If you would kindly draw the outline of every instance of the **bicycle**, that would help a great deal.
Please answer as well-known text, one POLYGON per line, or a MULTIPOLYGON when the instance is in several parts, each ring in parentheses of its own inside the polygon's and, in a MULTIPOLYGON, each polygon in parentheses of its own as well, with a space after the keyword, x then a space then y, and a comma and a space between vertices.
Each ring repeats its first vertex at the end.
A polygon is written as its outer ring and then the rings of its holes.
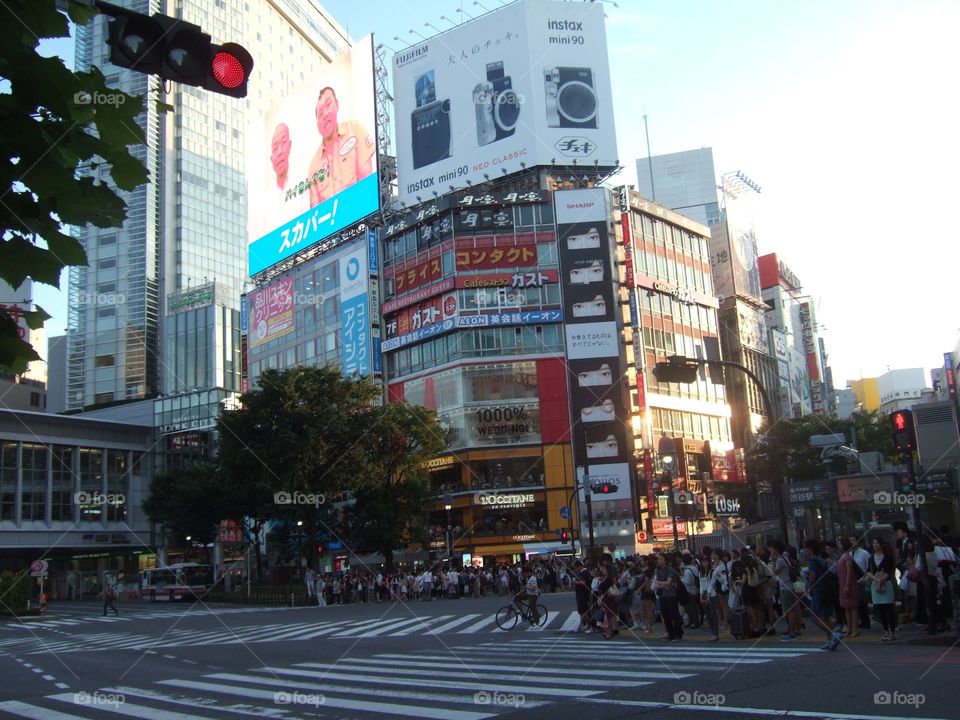
POLYGON ((529 622, 533 626, 542 626, 546 624, 548 616, 548 610, 542 605, 538 603, 537 607, 539 618, 539 622, 534 622, 528 606, 514 599, 511 604, 503 607, 497 612, 496 619, 496 624, 501 630, 508 631, 515 627, 521 617, 529 622))

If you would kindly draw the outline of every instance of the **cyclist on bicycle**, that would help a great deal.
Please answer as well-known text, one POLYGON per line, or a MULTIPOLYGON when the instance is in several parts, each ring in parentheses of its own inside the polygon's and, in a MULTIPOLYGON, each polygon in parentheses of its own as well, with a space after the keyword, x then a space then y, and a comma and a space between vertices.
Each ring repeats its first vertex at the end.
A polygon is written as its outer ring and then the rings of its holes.
POLYGON ((515 594, 514 599, 518 604, 526 600, 528 606, 530 615, 530 619, 533 625, 539 625, 539 614, 537 606, 540 590, 537 577, 533 573, 531 567, 528 565, 523 568, 523 573, 525 580, 525 584, 521 590, 515 594))

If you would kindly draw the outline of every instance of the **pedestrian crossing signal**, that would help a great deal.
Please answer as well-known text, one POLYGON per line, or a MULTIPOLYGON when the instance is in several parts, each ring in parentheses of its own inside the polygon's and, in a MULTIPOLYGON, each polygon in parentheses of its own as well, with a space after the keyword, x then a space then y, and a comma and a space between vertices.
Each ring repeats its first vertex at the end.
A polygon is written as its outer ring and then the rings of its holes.
POLYGON ((891 427, 893 432, 893 441, 895 450, 902 453, 911 452, 916 449, 916 438, 913 417, 913 413, 908 410, 899 410, 890 414, 889 418, 891 423, 891 427))
POLYGON ((593 494, 601 494, 605 495, 614 493, 616 491, 616 487, 611 483, 598 483, 592 487, 593 494))
POLYGON ((568 530, 563 530, 561 533, 561 541, 562 543, 566 543, 570 542, 571 538, 571 534, 568 530))

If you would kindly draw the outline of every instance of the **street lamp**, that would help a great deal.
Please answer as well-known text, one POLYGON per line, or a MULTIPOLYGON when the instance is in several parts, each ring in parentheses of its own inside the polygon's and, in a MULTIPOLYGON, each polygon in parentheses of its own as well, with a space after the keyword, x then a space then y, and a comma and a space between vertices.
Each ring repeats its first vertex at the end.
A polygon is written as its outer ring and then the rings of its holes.
MULTIPOLYGON (((770 430, 775 422, 772 404, 766 388, 758 376, 744 365, 733 361, 700 359, 676 355, 668 357, 666 362, 657 363, 652 373, 659 382, 672 382, 689 384, 695 382, 700 368, 704 366, 714 366, 738 368, 755 383, 762 398, 769 424, 767 435, 768 453, 774 459, 776 455, 774 449, 777 437, 770 430)), ((773 470, 773 479, 780 526, 781 538, 787 539, 787 522, 782 490, 783 479, 779 471, 773 470)))
POLYGON ((658 446, 658 452, 664 469, 663 476, 663 484, 666 489, 673 528, 674 548, 679 550, 679 543, 678 522, 673 494, 672 478, 676 465, 676 448, 675 441, 671 438, 665 437, 661 437, 658 446))
POLYGON ((447 547, 447 556, 449 565, 452 566, 453 551, 452 534, 452 494, 447 492, 444 496, 444 505, 447 515, 447 527, 446 531, 447 547))

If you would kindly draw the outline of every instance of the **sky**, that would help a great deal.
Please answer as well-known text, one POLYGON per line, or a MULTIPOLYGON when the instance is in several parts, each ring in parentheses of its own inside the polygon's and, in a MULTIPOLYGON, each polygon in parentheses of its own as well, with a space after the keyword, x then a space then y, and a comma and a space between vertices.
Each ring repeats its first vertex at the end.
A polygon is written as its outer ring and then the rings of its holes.
MULTIPOLYGON (((762 186, 757 232, 760 253, 776 252, 802 281, 804 291, 817 299, 817 316, 837 385, 897 368, 941 366, 943 353, 954 349, 960 339, 960 319, 952 293, 960 253, 948 209, 958 206, 956 172, 960 165, 960 145, 955 132, 960 101, 955 80, 960 51, 955 35, 960 23, 960 1, 812 0, 790 3, 761 0, 620 0, 605 4, 619 153, 624 169, 612 184, 635 183, 635 159, 646 156, 642 116, 647 114, 653 155, 712 146, 717 173, 740 170, 762 186)), ((369 33, 395 50, 404 49, 394 36, 416 42, 440 29, 500 4, 500 0, 328 0, 322 4, 355 39, 369 33)), ((67 323, 63 299, 50 297, 55 317, 47 334, 56 334, 67 323)))

